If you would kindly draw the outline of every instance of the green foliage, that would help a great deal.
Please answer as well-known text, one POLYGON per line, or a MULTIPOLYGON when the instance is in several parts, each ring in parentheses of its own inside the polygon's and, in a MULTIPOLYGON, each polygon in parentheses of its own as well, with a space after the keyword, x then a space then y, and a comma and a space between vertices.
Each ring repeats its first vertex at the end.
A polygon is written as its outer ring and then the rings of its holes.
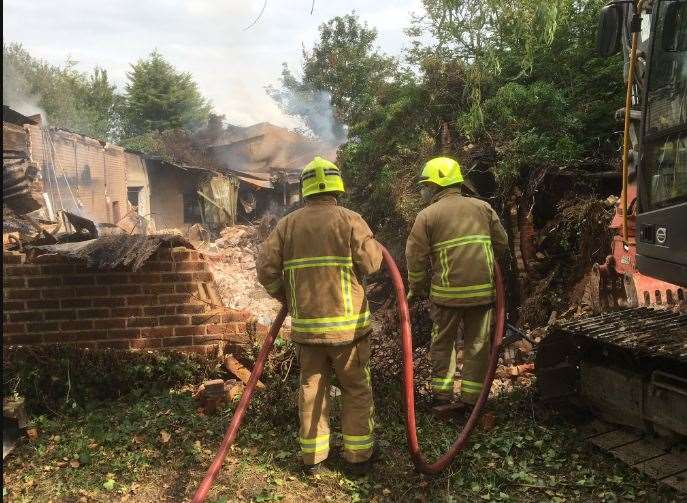
POLYGON ((402 249, 398 230, 410 226, 419 207, 415 179, 424 161, 442 152, 456 157, 469 169, 471 160, 465 156, 469 142, 494 151, 497 155, 491 168, 498 185, 497 195, 507 197, 516 185, 524 184, 531 170, 545 168, 566 169, 589 157, 606 160, 614 156, 617 143, 613 113, 622 103, 622 63, 619 56, 604 60, 596 55, 594 45, 597 17, 604 0, 581 2, 574 0, 515 0, 507 3, 500 0, 423 0, 424 14, 414 19, 408 33, 411 44, 404 66, 373 49, 376 34, 353 15, 334 19, 320 28, 320 40, 305 54, 301 81, 288 72, 282 91, 296 88, 331 94, 335 117, 348 126, 348 142, 340 148, 338 161, 344 171, 350 203, 367 218, 377 233, 393 248, 402 249))
POLYGON ((190 73, 178 71, 155 50, 147 59, 142 59, 131 66, 126 87, 125 130, 127 136, 136 136, 149 132, 180 128, 193 130, 207 123, 212 108, 201 95, 190 73))
POLYGON ((3 45, 3 103, 20 109, 29 114, 44 112, 49 125, 65 128, 98 138, 114 140, 118 137, 120 127, 119 110, 121 98, 116 92, 115 87, 109 80, 106 70, 96 67, 90 75, 79 72, 75 69, 76 62, 69 60, 62 66, 55 66, 33 57, 19 44, 3 45))

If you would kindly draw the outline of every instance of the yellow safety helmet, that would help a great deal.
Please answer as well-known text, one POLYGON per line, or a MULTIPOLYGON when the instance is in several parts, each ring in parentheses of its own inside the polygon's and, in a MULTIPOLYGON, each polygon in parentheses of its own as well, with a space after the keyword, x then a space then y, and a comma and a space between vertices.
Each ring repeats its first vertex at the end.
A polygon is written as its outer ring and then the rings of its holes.
POLYGON ((339 170, 335 164, 318 156, 305 166, 301 174, 301 186, 302 196, 305 197, 321 193, 329 193, 333 192, 342 193, 345 191, 343 182, 339 170))
POLYGON ((444 187, 463 182, 464 181, 459 163, 455 160, 447 157, 438 157, 430 160, 425 164, 421 174, 419 184, 433 183, 439 186, 444 187))

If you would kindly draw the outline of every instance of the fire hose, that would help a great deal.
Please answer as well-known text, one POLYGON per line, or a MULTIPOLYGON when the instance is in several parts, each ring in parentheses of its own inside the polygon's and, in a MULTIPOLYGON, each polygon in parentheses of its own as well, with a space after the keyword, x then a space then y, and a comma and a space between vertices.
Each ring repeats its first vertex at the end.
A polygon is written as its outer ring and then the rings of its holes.
MULTIPOLYGON (((447 467, 463 448, 478 419, 480 412, 488 397, 498 360, 499 348, 505 330, 505 295, 502 274, 498 264, 494 263, 494 278, 496 286, 496 321, 493 335, 488 369, 480 395, 467 421, 460 434, 448 451, 433 463, 429 463, 423 456, 419 446, 416 425, 414 401, 412 339, 409 310, 401 274, 394 260, 386 248, 381 245, 385 264, 395 288, 400 318, 404 371, 404 397, 406 430, 409 452, 418 472, 430 475, 437 474, 447 467)), ((271 350, 277 335, 287 315, 287 307, 283 305, 272 325, 263 343, 247 384, 220 446, 204 478, 192 498, 192 503, 200 503, 204 502, 211 487, 221 468, 229 448, 235 440, 258 380, 262 373, 267 356, 271 350)))

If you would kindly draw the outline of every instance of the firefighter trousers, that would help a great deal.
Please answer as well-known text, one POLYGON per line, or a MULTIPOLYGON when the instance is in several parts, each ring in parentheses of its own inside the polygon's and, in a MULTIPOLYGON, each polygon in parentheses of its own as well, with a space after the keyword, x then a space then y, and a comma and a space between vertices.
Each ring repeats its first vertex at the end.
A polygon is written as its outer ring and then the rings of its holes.
POLYGON ((461 400, 467 403, 475 404, 481 392, 483 380, 486 374, 491 346, 491 326, 493 315, 493 305, 454 307, 441 306, 431 303, 431 316, 433 321, 432 338, 430 349, 430 355, 432 366, 432 388, 435 398, 439 400, 449 400, 453 398, 454 390, 454 377, 456 370, 456 342, 459 337, 462 329, 464 346, 463 351, 464 358, 461 385, 461 400))
POLYGON ((319 463, 328 457, 330 445, 329 415, 330 409, 330 377, 333 370, 341 390, 342 402, 343 458, 352 464, 369 460, 373 450, 374 409, 369 365, 370 349, 369 335, 350 344, 333 346, 297 344, 296 349, 300 366, 299 410, 300 422, 299 440, 304 464, 309 465, 319 463))

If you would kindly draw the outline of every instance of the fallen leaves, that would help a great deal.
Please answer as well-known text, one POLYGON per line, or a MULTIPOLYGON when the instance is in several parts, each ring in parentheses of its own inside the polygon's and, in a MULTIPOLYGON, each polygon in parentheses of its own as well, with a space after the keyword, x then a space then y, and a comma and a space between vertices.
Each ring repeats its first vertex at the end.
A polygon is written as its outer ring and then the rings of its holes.
POLYGON ((161 430, 160 433, 161 442, 165 444, 168 443, 171 437, 171 434, 164 430, 161 430))
POLYGON ((26 431, 27 437, 32 441, 37 439, 38 437, 38 430, 35 428, 27 428, 26 431))

